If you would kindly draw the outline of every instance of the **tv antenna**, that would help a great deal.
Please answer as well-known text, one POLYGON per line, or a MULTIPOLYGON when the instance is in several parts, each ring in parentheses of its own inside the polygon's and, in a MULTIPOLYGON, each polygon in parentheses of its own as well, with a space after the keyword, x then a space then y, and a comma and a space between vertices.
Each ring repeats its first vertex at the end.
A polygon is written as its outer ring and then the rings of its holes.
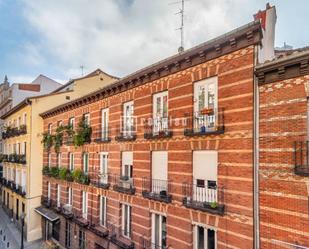
POLYGON ((84 74, 84 65, 82 65, 80 66, 81 72, 81 76, 85 75, 84 74))
POLYGON ((185 1, 187 0, 180 0, 182 1, 173 2, 169 4, 177 4, 181 3, 181 10, 180 8, 179 12, 175 13, 176 15, 180 15, 181 19, 180 27, 177 29, 175 30, 180 30, 180 47, 178 48, 178 52, 180 53, 184 51, 184 17, 185 5, 185 1))

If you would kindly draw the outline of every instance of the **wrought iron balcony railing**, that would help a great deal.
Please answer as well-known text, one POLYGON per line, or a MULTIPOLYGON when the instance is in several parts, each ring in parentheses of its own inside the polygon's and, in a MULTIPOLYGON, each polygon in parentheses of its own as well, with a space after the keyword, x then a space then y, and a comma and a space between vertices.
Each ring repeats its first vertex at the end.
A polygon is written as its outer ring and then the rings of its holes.
POLYGON ((120 248, 127 249, 134 249, 134 243, 130 238, 132 234, 132 232, 131 228, 128 230, 123 230, 121 226, 116 226, 116 225, 109 222, 108 221, 107 227, 109 231, 110 237, 111 242, 116 245, 120 248))
POLYGON ((106 143, 111 141, 111 129, 109 126, 108 128, 102 127, 97 127, 92 133, 92 140, 97 143, 106 143))
POLYGON ((131 194, 131 195, 135 194, 136 189, 134 186, 134 180, 128 176, 123 176, 115 175, 113 176, 114 180, 113 190, 115 190, 115 191, 127 194, 131 194))
POLYGON ((98 174, 100 175, 95 176, 97 177, 91 178, 91 185, 96 186, 94 187, 105 189, 109 189, 110 185, 110 184, 112 181, 112 176, 108 174, 98 174))
POLYGON ((183 188, 183 196, 184 194, 183 203, 185 207, 194 209, 210 213, 215 214, 223 215, 225 207, 224 200, 224 188, 220 189, 214 184, 199 185, 183 183, 183 188))
POLYGON ((206 109, 201 113, 195 113, 192 115, 188 114, 185 114, 186 122, 186 126, 184 131, 184 135, 186 136, 190 136, 207 135, 220 134, 224 133, 225 128, 224 125, 224 111, 223 107, 218 109, 206 109))
POLYGON ((295 165, 294 170, 295 174, 302 176, 309 176, 309 159, 308 161, 309 155, 309 141, 298 141, 294 142, 294 161, 295 165))
POLYGON ((143 178, 143 188, 142 193, 143 197, 150 199, 156 200, 161 202, 170 203, 172 199, 171 190, 172 184, 170 181, 147 178, 143 178))
POLYGON ((170 128, 169 127, 169 118, 167 117, 158 117, 151 120, 145 122, 144 127, 145 132, 144 133, 144 138, 147 139, 163 138, 167 138, 172 137, 172 132, 170 128))
POLYGON ((134 125, 130 125, 132 126, 118 127, 116 130, 116 134, 117 134, 115 138, 116 141, 132 141, 136 140, 136 130, 134 125))

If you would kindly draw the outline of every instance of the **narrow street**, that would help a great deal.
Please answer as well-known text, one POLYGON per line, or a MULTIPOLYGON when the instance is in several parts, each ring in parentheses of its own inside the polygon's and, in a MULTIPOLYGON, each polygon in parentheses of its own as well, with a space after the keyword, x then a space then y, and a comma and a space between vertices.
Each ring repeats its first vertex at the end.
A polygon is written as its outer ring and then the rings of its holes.
MULTIPOLYGON (((4 211, 1 205, 0 206, 0 249, 19 249, 20 247, 21 236, 20 231, 16 228, 14 224, 9 218, 4 211)), ((40 240, 35 242, 31 242, 31 243, 24 242, 24 249, 39 249, 41 248, 41 244, 40 240)))

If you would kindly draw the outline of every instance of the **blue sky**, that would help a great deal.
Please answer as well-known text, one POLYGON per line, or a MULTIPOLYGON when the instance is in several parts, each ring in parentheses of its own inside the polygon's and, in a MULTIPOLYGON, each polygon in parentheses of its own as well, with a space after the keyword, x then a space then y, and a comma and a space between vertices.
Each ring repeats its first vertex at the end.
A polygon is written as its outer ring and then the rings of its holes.
MULTIPOLYGON (((86 72, 101 68, 107 72, 119 76, 123 76, 149 64, 175 53, 179 44, 179 33, 175 30, 179 24, 179 17, 174 14, 179 6, 167 4, 174 1, 164 0, 92 0, 90 5, 86 0, 47 1, 43 0, 0 0, 0 81, 6 73, 12 82, 29 82, 40 73, 63 82, 71 78, 77 77, 81 75, 80 65, 84 65, 86 72)), ((185 31, 185 47, 187 48, 212 38, 253 20, 252 15, 260 9, 264 9, 267 1, 259 0, 191 0, 186 3, 185 31)), ((307 26, 309 19, 308 15, 309 1, 305 0, 291 1, 278 0, 269 2, 277 7, 276 45, 281 47, 285 41, 294 47, 309 46, 309 34, 307 26)))

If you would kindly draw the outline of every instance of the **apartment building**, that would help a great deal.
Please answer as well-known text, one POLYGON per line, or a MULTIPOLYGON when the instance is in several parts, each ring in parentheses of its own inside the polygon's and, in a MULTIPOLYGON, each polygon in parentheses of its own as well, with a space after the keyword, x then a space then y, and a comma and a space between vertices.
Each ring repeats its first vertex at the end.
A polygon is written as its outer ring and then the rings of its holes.
POLYGON ((42 170, 43 150, 41 142, 43 130, 43 121, 39 114, 60 104, 66 103, 80 96, 82 89, 87 85, 88 90, 85 92, 90 92, 112 83, 117 78, 106 75, 102 70, 97 70, 92 73, 69 83, 75 87, 69 90, 55 92, 50 94, 26 98, 26 99, 17 105, 0 118, 4 119, 5 128, 2 133, 3 143, 3 152, 0 157, 0 161, 3 165, 3 175, 0 179, 1 192, 3 208, 12 219, 19 229, 21 229, 21 215, 25 213, 25 236, 28 241, 33 241, 41 238, 42 233, 41 228, 41 216, 34 210, 41 204, 42 184, 42 170))
POLYGON ((46 240, 51 238, 65 248, 173 248, 177 249, 202 248, 252 248, 254 243, 253 176, 254 67, 257 60, 257 49, 263 41, 260 21, 255 21, 215 39, 204 43, 131 74, 96 92, 59 106, 43 113, 45 137, 58 143, 44 142, 43 194, 42 206, 35 210, 42 215, 42 231, 46 240))
POLYGON ((308 128, 309 65, 309 48, 286 51, 279 57, 256 67, 256 72, 259 89, 260 108, 259 113, 259 168, 259 172, 260 214, 260 236, 261 248, 309 248, 309 193, 308 128))

